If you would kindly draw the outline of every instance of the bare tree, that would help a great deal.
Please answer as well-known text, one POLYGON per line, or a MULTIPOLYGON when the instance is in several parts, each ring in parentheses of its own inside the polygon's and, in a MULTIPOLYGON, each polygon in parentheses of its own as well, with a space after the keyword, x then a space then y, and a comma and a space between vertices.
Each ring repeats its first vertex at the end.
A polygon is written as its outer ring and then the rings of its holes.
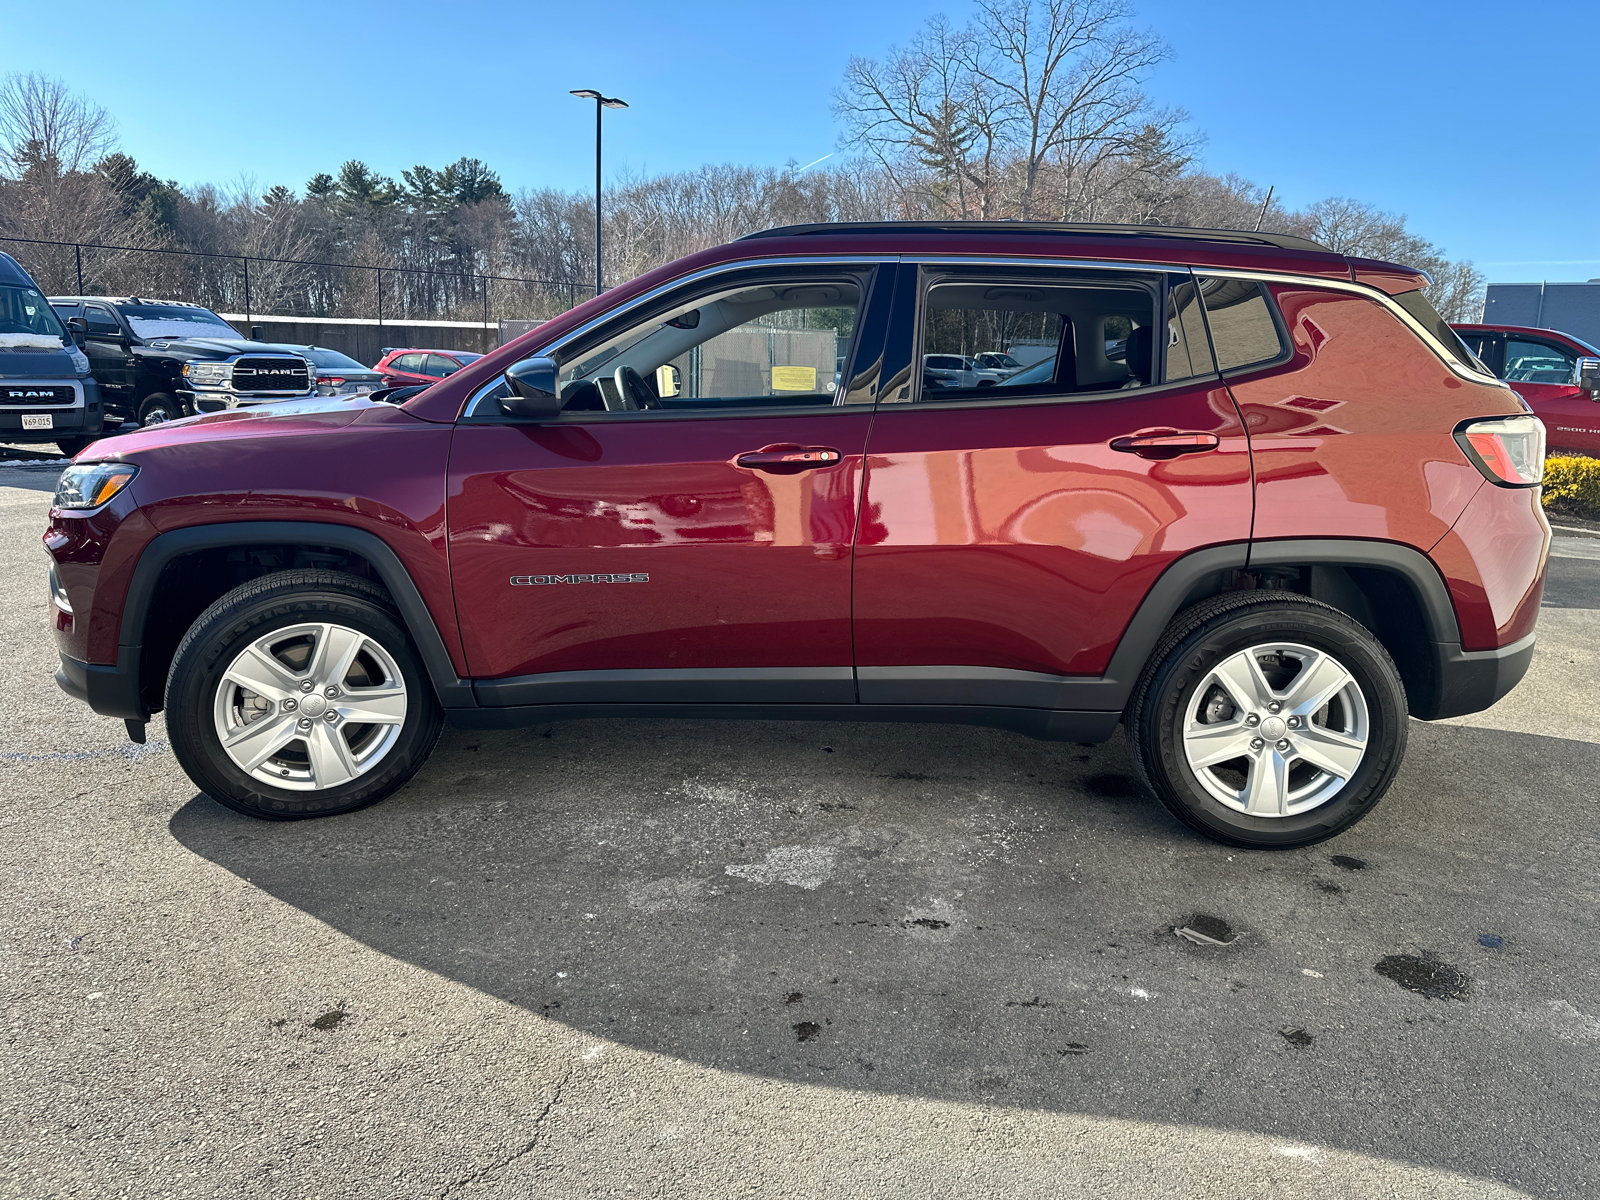
POLYGON ((882 61, 856 57, 848 62, 844 84, 835 96, 834 111, 846 124, 848 141, 861 146, 878 162, 902 191, 925 194, 943 217, 991 216, 993 180, 1004 121, 997 93, 970 70, 979 53, 972 30, 955 30, 943 16, 934 16, 905 49, 892 48, 882 61), (968 185, 975 185, 977 193, 969 203, 968 185))
POLYGON ((1475 320, 1482 312, 1486 279, 1471 261, 1451 261, 1441 248, 1407 229, 1406 218, 1347 197, 1332 197, 1311 205, 1304 215, 1307 234, 1338 253, 1402 263, 1425 271, 1433 280, 1426 292, 1437 310, 1449 321, 1475 320))
POLYGON ((0 166, 13 180, 41 167, 53 176, 84 172, 110 150, 114 143, 114 121, 105 109, 71 93, 62 82, 37 73, 7 75, 0 83, 0 166))
POLYGON ((931 188, 934 207, 957 217, 1034 216, 1040 181, 1052 160, 1069 173, 1091 176, 1108 156, 1134 149, 1152 126, 1168 134, 1183 118, 1181 113, 1151 114, 1139 82, 1169 52, 1159 38, 1128 26, 1129 11, 1123 0, 981 0, 972 25, 956 31, 943 17, 934 17, 905 49, 892 49, 883 60, 852 58, 834 108, 845 123, 847 141, 865 149, 909 192, 931 188))
POLYGON ((1128 27, 1129 7, 1121 0, 981 0, 967 67, 973 76, 1001 96, 1001 137, 1015 154, 1022 173, 1016 213, 1023 220, 1033 219, 1034 199, 1041 169, 1052 155, 1067 147, 1080 157, 1104 146, 1127 146, 1144 128, 1148 102, 1139 85, 1149 70, 1167 58, 1170 52, 1157 36, 1128 27))

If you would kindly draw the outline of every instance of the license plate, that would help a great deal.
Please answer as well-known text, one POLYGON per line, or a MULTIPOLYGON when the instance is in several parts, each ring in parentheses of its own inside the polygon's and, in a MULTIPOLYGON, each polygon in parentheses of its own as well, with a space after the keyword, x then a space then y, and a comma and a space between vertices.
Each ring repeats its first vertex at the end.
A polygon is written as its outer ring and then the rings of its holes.
POLYGON ((355 394, 361 395, 368 394, 373 390, 371 385, 365 384, 360 384, 355 386, 355 394))
POLYGON ((53 414, 25 414, 21 417, 23 430, 53 430, 53 414))

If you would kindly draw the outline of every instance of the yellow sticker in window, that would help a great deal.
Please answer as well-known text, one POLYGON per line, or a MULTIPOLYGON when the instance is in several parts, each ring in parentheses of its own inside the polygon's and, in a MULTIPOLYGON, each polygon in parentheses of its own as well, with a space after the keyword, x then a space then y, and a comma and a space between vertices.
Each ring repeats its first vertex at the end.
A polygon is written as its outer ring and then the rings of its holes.
POLYGON ((789 366, 773 366, 772 371, 772 391, 816 392, 817 388, 817 369, 813 367, 789 366))

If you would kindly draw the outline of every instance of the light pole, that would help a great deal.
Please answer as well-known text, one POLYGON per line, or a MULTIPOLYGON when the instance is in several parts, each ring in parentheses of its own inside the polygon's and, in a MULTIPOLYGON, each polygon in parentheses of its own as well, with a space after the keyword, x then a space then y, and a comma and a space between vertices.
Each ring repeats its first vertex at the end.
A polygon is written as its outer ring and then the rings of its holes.
POLYGON ((591 89, 571 90, 572 95, 586 99, 593 99, 596 103, 596 164, 595 228, 596 242, 595 284, 596 297, 602 291, 602 168, 601 164, 602 108, 628 108, 623 100, 603 96, 600 92, 591 89))

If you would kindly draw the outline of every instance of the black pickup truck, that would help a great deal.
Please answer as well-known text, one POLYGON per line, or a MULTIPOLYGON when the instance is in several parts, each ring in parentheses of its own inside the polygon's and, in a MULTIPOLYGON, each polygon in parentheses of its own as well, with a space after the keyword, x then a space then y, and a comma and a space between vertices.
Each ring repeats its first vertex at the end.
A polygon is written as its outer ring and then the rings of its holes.
POLYGON ((53 296, 48 301, 86 353, 103 398, 108 426, 130 419, 150 426, 189 415, 269 401, 315 396, 315 370, 304 357, 244 338, 219 316, 202 306, 172 301, 152 301, 135 297, 53 296))

